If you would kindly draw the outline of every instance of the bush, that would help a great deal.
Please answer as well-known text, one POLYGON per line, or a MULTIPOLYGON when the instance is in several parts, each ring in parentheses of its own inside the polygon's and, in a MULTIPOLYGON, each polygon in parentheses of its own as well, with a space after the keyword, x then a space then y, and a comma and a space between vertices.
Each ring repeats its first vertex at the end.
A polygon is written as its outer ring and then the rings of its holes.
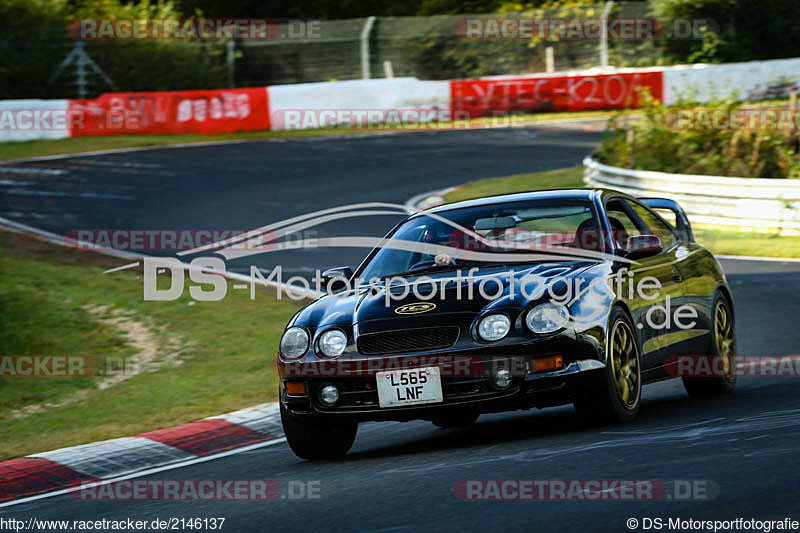
POLYGON ((796 57, 800 54, 800 42, 796 37, 796 30, 800 17, 800 3, 795 0, 761 0, 757 2, 750 0, 651 0, 655 14, 666 19, 687 19, 692 20, 705 19, 711 21, 699 39, 671 39, 667 44, 666 54, 672 61, 695 62, 731 62, 764 59, 796 57))
POLYGON ((672 107, 665 106, 645 92, 641 97, 644 104, 641 120, 632 121, 626 112, 617 113, 608 123, 604 139, 595 155, 601 162, 618 167, 677 173, 762 178, 800 178, 800 157, 798 151, 800 140, 795 129, 784 131, 747 129, 683 128, 678 121, 682 110, 697 118, 699 109, 706 110, 711 115, 718 112, 727 117, 744 107, 733 95, 730 99, 712 101, 701 105, 690 99, 684 99, 672 107))

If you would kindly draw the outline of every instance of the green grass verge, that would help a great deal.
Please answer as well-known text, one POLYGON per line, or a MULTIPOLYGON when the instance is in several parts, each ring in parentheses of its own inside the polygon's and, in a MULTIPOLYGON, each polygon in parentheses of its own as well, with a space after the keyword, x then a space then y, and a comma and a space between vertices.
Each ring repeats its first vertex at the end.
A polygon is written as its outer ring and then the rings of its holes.
POLYGON ((448 203, 482 197, 528 191, 559 188, 583 188, 583 167, 572 167, 563 169, 502 177, 490 178, 469 183, 446 194, 445 199, 448 203))
POLYGON ((710 227, 698 226, 693 228, 697 241, 712 250, 715 254, 726 255, 735 255, 761 257, 771 257, 800 258, 800 239, 796 236, 782 236, 777 232, 748 232, 710 227))
MULTIPOLYGON (((793 236, 780 236, 777 232, 761 233, 697 226, 695 230, 697 241, 717 254, 769 257, 800 257, 800 238, 793 236)), ((445 201, 452 202, 495 195, 555 188, 583 188, 583 166, 563 169, 504 177, 492 178, 469 183, 445 195, 445 201)))
MULTIPOLYGON (((71 153, 143 147, 155 147, 174 144, 185 144, 221 141, 297 138, 335 135, 377 133, 392 131, 412 131, 411 127, 387 127, 351 128, 346 127, 296 131, 262 131, 201 135, 115 135, 95 137, 82 137, 54 140, 42 140, 0 143, 0 160, 19 159, 71 153)), ((511 117, 481 118, 451 123, 433 123, 420 127, 424 131, 435 130, 508 127, 515 125, 532 125, 538 122, 550 122, 560 120, 607 118, 612 115, 612 111, 589 111, 584 112, 533 114, 515 115, 511 117)))
POLYGON ((59 378, 0 377, 0 460, 67 446, 128 435, 186 422, 276 399, 277 377, 271 366, 283 327, 301 304, 285 299, 276 302, 273 291, 259 288, 253 301, 245 291, 229 290, 227 296, 220 302, 190 302, 187 289, 179 300, 168 302, 144 302, 140 274, 131 270, 103 275, 103 269, 121 264, 115 260, 36 241, 0 230, 0 355, 86 355, 102 361, 108 356, 134 359, 138 356, 127 334, 109 321, 113 313, 122 313, 150 335, 160 366, 102 390, 97 388, 103 377, 59 378), (33 405, 64 403, 59 406, 46 406, 24 417, 19 414, 33 405), (107 306, 107 316, 88 310, 93 306, 107 306))
MULTIPOLYGON (((72 153, 145 147, 155 147, 176 144, 188 144, 205 142, 303 137, 342 133, 343 130, 317 130, 282 132, 259 131, 255 132, 241 132, 224 134, 194 135, 115 135, 99 137, 81 137, 53 140, 42 140, 0 143, 0 160, 20 159, 72 153)), ((355 133, 360 130, 347 130, 355 133)))

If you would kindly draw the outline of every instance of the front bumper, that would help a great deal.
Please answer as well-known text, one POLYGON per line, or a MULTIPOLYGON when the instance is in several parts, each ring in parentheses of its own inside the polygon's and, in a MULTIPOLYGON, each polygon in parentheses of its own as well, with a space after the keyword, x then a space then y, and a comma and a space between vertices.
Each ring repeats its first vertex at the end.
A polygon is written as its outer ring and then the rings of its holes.
MULTIPOLYGON (((587 381, 605 368, 605 364, 594 358, 567 361, 562 369, 545 372, 528 372, 515 377, 512 386, 504 390, 497 390, 492 386, 490 376, 442 377, 443 402, 414 406, 380 408, 375 376, 341 377, 284 378, 280 390, 280 400, 285 410, 292 415, 312 418, 347 419, 362 421, 406 421, 416 419, 430 420, 436 417, 446 416, 449 411, 466 409, 480 413, 487 413, 556 406, 572 402, 575 396, 586 390, 587 381), (340 400, 332 407, 323 406, 318 400, 317 392, 322 383, 333 383, 340 391, 340 400), (305 395, 289 395, 284 384, 289 381, 302 381, 307 391, 305 395)), ((524 358, 524 366, 529 367, 530 358, 524 358)))

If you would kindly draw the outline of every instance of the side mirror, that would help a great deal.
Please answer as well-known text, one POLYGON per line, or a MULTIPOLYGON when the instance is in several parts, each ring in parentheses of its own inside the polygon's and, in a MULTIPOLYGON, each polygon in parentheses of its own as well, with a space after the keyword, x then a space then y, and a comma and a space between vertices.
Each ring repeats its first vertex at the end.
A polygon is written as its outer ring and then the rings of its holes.
POLYGON ((637 235, 628 237, 623 250, 624 257, 632 259, 641 258, 651 256, 661 252, 664 249, 660 238, 655 235, 637 235))
POLYGON ((337 292, 343 289, 347 288, 347 281, 353 276, 353 270, 349 267, 339 267, 328 269, 322 272, 322 278, 323 290, 326 290, 331 293, 337 292))

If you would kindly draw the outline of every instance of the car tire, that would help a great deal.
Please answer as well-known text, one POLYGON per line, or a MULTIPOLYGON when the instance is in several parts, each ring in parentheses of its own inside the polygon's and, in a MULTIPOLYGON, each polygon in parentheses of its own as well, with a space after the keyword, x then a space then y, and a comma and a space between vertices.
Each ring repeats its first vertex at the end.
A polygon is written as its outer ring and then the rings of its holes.
POLYGON ((333 423, 317 419, 310 419, 306 420, 291 414, 286 410, 281 402, 280 410, 282 423, 286 439, 293 452, 302 459, 311 460, 333 459, 345 456, 352 446, 356 436, 358 426, 358 422, 343 422, 333 423))
MULTIPOLYGON (((711 340, 708 355, 714 358, 722 358, 726 359, 721 364, 734 369, 730 376, 712 377, 682 377, 683 384, 688 394, 692 397, 706 397, 724 395, 732 392, 735 388, 737 379, 735 370, 736 358, 736 350, 735 323, 730 304, 726 297, 718 293, 715 297, 713 306, 711 340)), ((717 368, 715 361, 711 368, 717 368)))
POLYGON ((433 417, 431 421, 437 427, 444 429, 467 427, 473 425, 479 417, 479 413, 466 410, 468 411, 458 411, 433 417))
POLYGON ((609 331, 607 345, 607 363, 604 369, 596 373, 574 400, 574 407, 583 420, 590 425, 602 425, 629 422, 636 418, 641 400, 641 351, 631 322, 626 313, 619 307, 614 307, 609 316, 609 331))

